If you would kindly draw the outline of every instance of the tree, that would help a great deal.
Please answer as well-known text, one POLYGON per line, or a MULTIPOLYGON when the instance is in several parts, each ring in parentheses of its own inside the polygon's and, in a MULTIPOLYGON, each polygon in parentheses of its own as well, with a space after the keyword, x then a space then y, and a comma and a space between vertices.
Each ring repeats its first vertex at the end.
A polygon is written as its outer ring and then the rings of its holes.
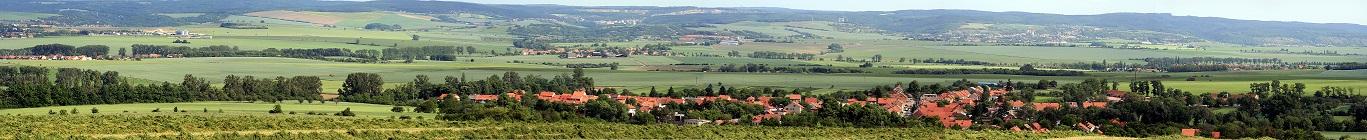
POLYGON ((127 51, 127 49, 125 48, 119 48, 119 55, 122 57, 126 57, 128 56, 127 51))
POLYGON ((92 108, 91 111, 92 114, 96 114, 100 112, 99 111, 97 108, 92 108))
POLYGON ((393 112, 400 113, 405 111, 405 109, 403 107, 399 106, 395 106, 390 110, 393 112))
POLYGON ((269 111, 269 113, 274 114, 278 114, 283 112, 281 105, 277 104, 278 105, 274 105, 273 109, 269 111))
POLYGON ((1360 121, 1367 120, 1367 101, 1359 101, 1359 102, 1355 104, 1350 108, 1350 112, 1353 112, 1353 117, 1358 121, 1360 121))
POLYGON ((434 113, 437 108, 437 104, 435 101, 431 100, 426 100, 428 101, 425 101, 420 105, 416 107, 413 111, 415 112, 424 113, 434 113))
POLYGON ((353 73, 349 74, 342 87, 338 92, 341 96, 345 97, 342 99, 354 100, 351 98, 357 98, 351 96, 361 96, 366 97, 375 95, 381 93, 383 84, 383 81, 379 75, 374 73, 353 73))
POLYGON ((88 45, 77 48, 76 47, 76 52, 80 55, 88 56, 89 57, 93 57, 104 56, 108 54, 109 48, 108 46, 102 45, 88 45))
POLYGON ((1023 64, 1025 65, 1021 66, 1019 70, 1024 71, 1034 71, 1036 70, 1033 66, 1032 64, 1023 64))
POLYGON ((413 34, 415 35, 411 35, 411 40, 415 41, 419 41, 420 37, 419 35, 413 34))
POLYGON ((843 46, 839 44, 835 43, 831 43, 833 44, 828 45, 828 51, 833 52, 843 52, 843 46))

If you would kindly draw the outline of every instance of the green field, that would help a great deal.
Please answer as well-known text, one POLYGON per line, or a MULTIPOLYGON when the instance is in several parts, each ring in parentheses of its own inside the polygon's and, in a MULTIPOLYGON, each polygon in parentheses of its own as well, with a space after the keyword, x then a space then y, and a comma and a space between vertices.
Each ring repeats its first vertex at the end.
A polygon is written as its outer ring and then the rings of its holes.
POLYGON ((1351 138, 1349 139, 1367 139, 1367 132, 1339 132, 1323 131, 1319 131, 1319 133, 1329 139, 1338 139, 1342 137, 1347 136, 1351 138))
POLYGON ((18 12, 0 11, 0 20, 30 20, 43 18, 55 16, 59 16, 55 14, 38 13, 18 12))
MULTIPOLYGON (((568 69, 558 66, 506 63, 515 60, 556 60, 551 56, 510 56, 476 58, 474 62, 459 61, 451 62, 420 61, 412 64, 393 63, 387 64, 362 64, 286 58, 203 58, 147 59, 140 61, 56 61, 0 60, 1 64, 42 66, 49 67, 69 67, 110 71, 118 71, 125 76, 160 81, 179 82, 186 73, 217 82, 228 75, 267 77, 282 76, 319 76, 325 81, 324 92, 334 92, 348 73, 368 72, 381 74, 390 85, 411 81, 415 75, 427 75, 435 80, 445 76, 481 78, 510 71, 516 71, 525 75, 539 75, 546 77, 569 73, 568 69)), ((845 74, 808 74, 688 72, 653 72, 637 70, 621 70, 589 69, 588 76, 594 77, 599 86, 641 87, 658 86, 692 86, 721 82, 729 85, 783 87, 806 87, 825 88, 833 86, 843 89, 861 89, 878 85, 888 85, 899 82, 919 81, 924 82, 947 82, 962 79, 969 79, 973 81, 1003 81, 1010 80, 1031 82, 1039 80, 1057 80, 1063 82, 1075 82, 1090 78, 1103 78, 1122 82, 1120 89, 1127 89, 1125 82, 1135 77, 1134 73, 1094 73, 1090 76, 1064 77, 997 75, 906 75, 883 73, 845 74)), ((1363 71, 1341 71, 1301 70, 1297 71, 1254 71, 1187 73, 1139 73, 1141 80, 1163 80, 1167 86, 1197 93, 1228 91, 1237 93, 1248 91, 1248 83, 1281 80, 1285 83, 1296 82, 1306 83, 1311 91, 1323 86, 1340 86, 1367 90, 1367 75, 1352 75, 1363 71), (1211 75, 1194 81, 1184 81, 1186 76, 1211 75), (1169 75, 1168 79, 1160 76, 1169 75)), ((566 59, 591 63, 618 62, 628 66, 637 60, 654 64, 678 63, 673 58, 651 56, 626 59, 566 59)))
MULTIPOLYGON (((868 32, 855 33, 838 31, 840 23, 819 21, 797 22, 757 22, 749 21, 694 28, 706 31, 725 31, 746 30, 777 36, 798 35, 787 28, 824 37, 820 39, 794 39, 794 43, 748 42, 742 45, 684 46, 671 47, 672 52, 687 54, 699 53, 723 56, 732 51, 748 54, 759 51, 819 54, 814 61, 733 57, 651 56, 634 56, 627 58, 594 58, 560 59, 554 55, 520 56, 459 55, 460 62, 419 61, 412 64, 360 64, 284 58, 217 58, 149 59, 141 61, 32 61, 0 60, 6 65, 27 65, 51 67, 69 67, 121 72, 125 76, 150 82, 160 81, 179 82, 187 73, 217 82, 227 75, 248 75, 260 77, 289 76, 318 76, 324 79, 324 92, 335 91, 347 74, 358 72, 380 73, 389 86, 410 81, 417 75, 427 75, 435 80, 447 76, 481 78, 510 71, 547 77, 567 73, 571 70, 558 65, 581 63, 619 63, 621 70, 590 69, 588 75, 594 77, 598 85, 639 89, 651 86, 696 86, 711 83, 754 87, 825 88, 833 86, 838 89, 818 90, 824 92, 864 88, 914 80, 941 83, 962 79, 977 81, 1019 81, 1056 80, 1063 82, 1075 82, 1090 78, 1100 78, 1126 82, 1132 80, 1163 80, 1167 86, 1197 93, 1222 92, 1247 92, 1249 83, 1277 80, 1306 83, 1313 90, 1323 86, 1340 86, 1367 90, 1367 70, 1345 71, 1306 70, 1173 73, 1133 73, 1089 72, 1089 76, 1059 77, 1004 75, 902 75, 889 73, 904 69, 939 69, 1016 68, 1011 66, 985 66, 930 64, 895 61, 904 58, 908 60, 933 58, 958 59, 1008 64, 1102 62, 1143 63, 1132 59, 1151 57, 1194 57, 1277 58, 1287 62, 1365 62, 1367 56, 1329 56, 1286 54, 1242 53, 1237 50, 1253 49, 1264 50, 1287 49, 1293 51, 1337 51, 1345 53, 1366 53, 1367 49, 1343 47, 1288 48, 1284 47, 1250 47, 1216 43, 1198 43, 1199 49, 1121 49, 1070 47, 971 46, 944 46, 956 42, 941 42, 902 40, 898 37, 868 32), (681 72, 653 71, 658 70, 693 70, 725 64, 767 64, 773 66, 802 65, 827 65, 837 67, 853 68, 863 63, 834 61, 838 56, 866 60, 875 55, 882 55, 884 61, 873 63, 887 68, 862 68, 873 73, 843 74, 816 74, 681 72), (840 43, 846 51, 838 53, 824 53, 828 44, 840 43), (1183 81, 1188 76, 1206 76, 1194 81, 1183 81), (682 63, 712 65, 708 66, 674 66, 682 63)), ((490 19, 486 16, 470 14, 451 14, 461 19, 494 22, 489 26, 470 28, 447 28, 464 26, 424 19, 436 16, 396 12, 311 12, 274 11, 273 18, 240 15, 230 16, 222 21, 260 24, 270 29, 236 29, 220 28, 215 24, 163 27, 158 29, 182 29, 215 36, 211 39, 191 39, 191 44, 172 44, 174 38, 151 36, 102 36, 52 37, 25 39, 0 39, 0 49, 18 49, 41 44, 106 45, 113 47, 110 52, 136 44, 190 46, 231 45, 246 50, 257 50, 269 48, 318 48, 381 49, 394 47, 449 46, 473 46, 480 52, 506 52, 519 50, 509 47, 513 38, 506 30, 511 26, 544 21, 526 20, 506 21, 490 19), (382 31, 357 29, 371 22, 403 25, 408 31, 382 31), (324 27, 312 22, 336 22, 337 27, 324 27), (412 35, 419 35, 421 40, 411 40, 412 35)), ((671 41, 643 39, 623 42, 554 43, 562 46, 585 45, 592 43, 603 43, 618 47, 633 47, 648 44, 667 43, 671 41)), ((1013 25, 979 24, 965 24, 963 28, 1018 28, 1013 25)), ((198 15, 193 13, 166 13, 167 16, 182 17, 198 15)), ((1129 40, 1108 39, 1103 41, 1124 42, 1129 40)), ((0 15, 22 15, 11 12, 0 15)))
POLYGON ((0 114, 13 115, 48 115, 49 111, 77 110, 77 114, 122 115, 161 115, 184 114, 218 114, 223 113, 241 115, 253 115, 274 116, 283 115, 302 116, 309 112, 332 114, 350 108, 358 117, 373 118, 385 118, 403 116, 421 116, 425 118, 433 118, 436 114, 428 113, 420 113, 410 112, 414 107, 406 107, 407 112, 400 113, 392 112, 393 106, 372 104, 340 102, 331 102, 321 103, 317 102, 307 103, 302 103, 295 101, 283 101, 278 103, 258 102, 249 102, 209 101, 207 102, 165 103, 110 104, 106 105, 93 105, 59 106, 0 110, 0 114), (273 109, 273 105, 282 105, 283 114, 269 114, 268 111, 273 109), (99 113, 91 113, 91 109, 98 109, 99 113), (177 108, 185 112, 172 112, 177 108), (151 112, 159 108, 161 112, 151 112), (297 114, 288 114, 293 111, 297 114))

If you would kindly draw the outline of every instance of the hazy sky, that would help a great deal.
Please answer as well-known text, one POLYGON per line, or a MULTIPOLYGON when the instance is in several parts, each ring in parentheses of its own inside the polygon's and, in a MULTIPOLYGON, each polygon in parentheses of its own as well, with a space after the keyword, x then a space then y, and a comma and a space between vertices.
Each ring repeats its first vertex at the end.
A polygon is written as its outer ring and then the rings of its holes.
POLYGON ((778 7, 798 9, 847 11, 884 11, 918 9, 964 9, 990 11, 1013 11, 1078 15, 1084 15, 1123 12, 1154 13, 1170 13, 1181 16, 1221 17, 1239 19, 1282 21, 1296 21, 1318 23, 1350 23, 1367 25, 1367 0, 449 0, 490 4, 551 4, 585 6, 689 6, 712 7, 778 7))

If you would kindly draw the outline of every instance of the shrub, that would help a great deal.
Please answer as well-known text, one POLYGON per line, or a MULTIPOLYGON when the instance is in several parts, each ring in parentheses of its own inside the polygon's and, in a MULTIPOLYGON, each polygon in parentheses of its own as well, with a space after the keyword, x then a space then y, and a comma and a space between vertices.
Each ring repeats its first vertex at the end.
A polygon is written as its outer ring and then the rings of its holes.
POLYGON ((275 105, 274 105, 273 109, 269 111, 269 113, 274 114, 282 113, 283 111, 281 107, 281 105, 277 105, 279 104, 275 105))
POLYGON ((349 109, 351 108, 347 108, 342 111, 336 114, 338 116, 355 116, 355 114, 349 109))

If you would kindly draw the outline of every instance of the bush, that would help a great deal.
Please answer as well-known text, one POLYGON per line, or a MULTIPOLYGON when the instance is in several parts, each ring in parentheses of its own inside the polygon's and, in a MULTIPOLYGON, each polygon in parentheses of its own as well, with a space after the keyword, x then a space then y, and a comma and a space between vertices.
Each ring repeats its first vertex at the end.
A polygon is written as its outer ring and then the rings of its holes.
POLYGON ((395 106, 390 110, 393 112, 400 113, 405 111, 405 109, 403 107, 399 106, 395 106))
POLYGON ((269 111, 269 113, 274 114, 282 113, 283 111, 281 107, 281 105, 277 105, 279 104, 275 105, 274 105, 273 109, 269 111))
POLYGON ((160 112, 160 108, 155 108, 157 109, 152 110, 152 112, 160 112))
POLYGON ((349 109, 351 108, 347 108, 342 111, 336 114, 338 116, 355 116, 355 114, 349 109))
POLYGON ((92 115, 93 114, 99 113, 99 110, 96 108, 92 108, 91 111, 92 115))

